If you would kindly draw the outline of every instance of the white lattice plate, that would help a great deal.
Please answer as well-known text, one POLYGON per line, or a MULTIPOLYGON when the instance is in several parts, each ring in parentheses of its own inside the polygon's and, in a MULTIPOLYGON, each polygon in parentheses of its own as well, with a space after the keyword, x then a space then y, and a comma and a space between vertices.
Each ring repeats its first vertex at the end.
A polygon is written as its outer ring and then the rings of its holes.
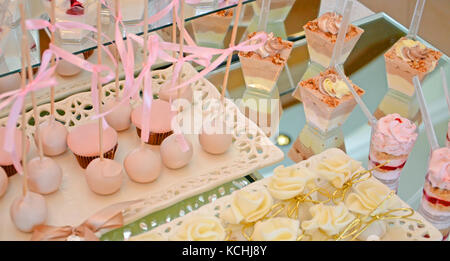
MULTIPOLYGON (((224 155, 214 156, 203 151, 200 146, 196 135, 186 135, 194 147, 194 156, 189 165, 179 170, 171 170, 164 168, 158 180, 149 184, 139 184, 132 182, 126 174, 120 191, 110 196, 99 196, 90 191, 86 183, 83 170, 77 163, 73 154, 69 151, 55 158, 63 170, 63 180, 60 190, 46 197, 49 210, 47 224, 59 226, 66 225, 78 225, 95 212, 111 204, 124 201, 138 199, 144 199, 143 203, 132 207, 124 213, 126 224, 148 214, 167 207, 184 199, 209 190, 235 179, 246 175, 256 170, 281 161, 284 156, 281 150, 274 145, 252 121, 246 120, 237 107, 231 102, 227 101, 227 106, 235 113, 234 120, 244 122, 244 126, 234 125, 235 132, 233 145, 224 155)), ((92 112, 91 97, 89 92, 76 94, 56 103, 57 119, 65 124, 69 129, 74 126, 87 121, 92 112)), ((30 239, 30 234, 22 233, 17 230, 11 221, 9 214, 9 209, 13 199, 21 193, 21 176, 15 175, 10 178, 10 183, 6 193, 0 200, 0 240, 26 240, 30 239)), ((119 133, 119 145, 115 160, 122 163, 126 155, 140 143, 133 125, 129 130, 119 133)), ((201 92, 202 101, 214 97, 220 97, 216 87, 204 79, 200 79, 190 87, 201 92)), ((153 72, 153 80, 154 92, 158 92, 162 84, 171 79, 172 68, 153 72)), ((188 79, 197 73, 189 63, 183 67, 182 79, 188 79)), ((49 111, 49 104, 45 104, 39 107, 42 121, 49 116, 42 112, 49 111)), ((107 100, 111 97, 111 84, 104 87, 107 100)), ((36 151, 33 145, 28 157, 36 156, 36 151)), ((204 106, 204 115, 210 112, 207 102, 204 106)), ((159 154, 159 146, 153 146, 154 150, 159 154)), ((6 119, 1 119, 0 124, 5 125, 6 119)), ((29 126, 29 134, 33 132, 33 127, 29 126)), ((26 115, 28 120, 31 116, 31 111, 26 115)), ((188 109, 182 113, 189 113, 188 109)))
MULTIPOLYGON (((414 240, 425 241, 437 241, 442 240, 442 234, 431 224, 422 217, 419 213, 415 212, 411 218, 422 221, 423 225, 416 223, 418 222, 402 219, 396 219, 388 220, 387 233, 380 239, 384 241, 410 241, 414 240)), ((213 215, 219 218, 221 210, 229 206, 233 195, 228 195, 214 201, 214 202, 207 204, 195 211, 189 213, 170 222, 157 227, 150 231, 130 238, 133 240, 156 240, 169 239, 183 223, 186 220, 195 215, 205 215, 209 216, 213 215)), ((268 185, 269 178, 265 178, 265 179, 254 182, 243 188, 240 190, 259 190, 268 185)), ((320 153, 306 160, 293 165, 294 167, 307 166, 318 157, 320 157, 320 153)), ((402 207, 409 208, 409 206, 396 195, 391 199, 398 201, 402 207)), ((239 240, 246 240, 242 236, 236 239, 239 240)), ((373 180, 379 181, 372 177, 373 180)))

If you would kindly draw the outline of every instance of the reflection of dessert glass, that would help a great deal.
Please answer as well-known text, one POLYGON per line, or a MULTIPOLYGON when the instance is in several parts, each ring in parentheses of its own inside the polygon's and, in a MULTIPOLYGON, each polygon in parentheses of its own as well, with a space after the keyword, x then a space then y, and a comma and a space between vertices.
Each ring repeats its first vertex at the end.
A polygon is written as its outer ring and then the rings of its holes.
POLYGON ((393 113, 397 113, 401 116, 406 118, 413 122, 419 126, 422 121, 422 117, 419 109, 419 105, 415 96, 408 96, 398 92, 398 91, 389 88, 382 100, 373 114, 377 120, 389 114, 393 113))
POLYGON ((418 41, 416 41, 402 37, 384 54, 386 66, 388 84, 389 88, 396 90, 409 96, 413 96, 415 91, 412 79, 417 74, 421 82, 427 74, 434 70, 442 54, 441 52, 428 48, 418 41))
MULTIPOLYGON (((82 0, 78 1, 74 0, 55 0, 55 16, 56 22, 77 22, 86 24, 94 26, 96 22, 96 7, 95 5, 96 1, 90 0, 82 0)), ((78 43, 82 41, 90 32, 86 30, 72 28, 74 29, 58 29, 59 34, 60 38, 64 41, 70 42, 74 42, 78 43)), ((51 1, 47 0, 43 0, 44 5, 50 17, 51 11, 51 1)))
POLYGON ((373 130, 369 155, 369 159, 368 168, 371 169, 382 164, 386 164, 371 172, 375 177, 391 189, 396 191, 398 187, 401 172, 406 163, 409 155, 413 148, 418 136, 416 126, 406 118, 402 117, 398 114, 389 114, 379 120, 373 130))
POLYGON ((423 195, 419 211, 424 217, 440 230, 444 237, 444 241, 448 237, 450 228, 450 149, 445 147, 436 150, 432 152, 426 177, 425 183, 423 189, 423 195))
POLYGON ((224 44, 224 40, 227 33, 230 25, 233 18, 233 10, 223 10, 218 12, 195 19, 191 21, 192 26, 195 38, 198 45, 206 47, 219 48, 223 48, 224 44))
MULTIPOLYGON (((309 22, 303 27, 306 35, 308 51, 311 61, 319 64, 325 68, 329 66, 339 30, 342 18, 342 16, 335 13, 328 12, 314 20, 309 22)), ((342 50, 342 54, 338 63, 344 63, 359 39, 364 30, 356 26, 350 24, 347 32, 342 50)))
MULTIPOLYGON (((270 4, 270 9, 268 17, 268 21, 272 22, 270 23, 277 22, 281 22, 285 20, 295 2, 295 0, 272 0, 270 4)), ((261 0, 257 0, 251 5, 253 5, 253 9, 256 15, 259 17, 261 13, 261 10, 263 1, 261 0)))
MULTIPOLYGON (((356 105, 356 101, 345 83, 338 75, 334 69, 328 69, 317 76, 299 83, 300 90, 304 105, 306 119, 309 124, 324 132, 328 132, 342 125, 345 121, 356 105)), ((364 95, 364 90, 353 84, 353 87, 360 96, 364 95)))
MULTIPOLYGON (((256 51, 246 52, 239 52, 239 57, 245 81, 247 88, 253 88, 265 92, 271 92, 275 85, 281 72, 283 69, 291 52, 293 46, 292 42, 282 40, 280 37, 273 37, 272 32, 268 36, 266 44, 256 51)), ((266 32, 259 32, 257 33, 253 33, 249 35, 249 39, 250 39, 257 34, 266 32)))

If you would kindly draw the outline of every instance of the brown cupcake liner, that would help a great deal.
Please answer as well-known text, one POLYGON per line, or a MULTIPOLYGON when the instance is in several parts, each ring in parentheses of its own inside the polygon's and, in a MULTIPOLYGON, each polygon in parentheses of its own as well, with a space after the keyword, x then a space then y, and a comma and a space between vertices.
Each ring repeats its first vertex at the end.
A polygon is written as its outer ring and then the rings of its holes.
MULTIPOLYGON (((74 154, 76 157, 77 161, 82 168, 85 169, 86 169, 90 162, 95 159, 100 157, 100 155, 96 156, 81 156, 74 153, 74 154)), ((117 149, 118 145, 117 143, 112 149, 104 153, 104 158, 110 159, 114 159, 115 153, 117 149)))
MULTIPOLYGON (((174 134, 173 133, 172 129, 171 131, 163 133, 158 133, 150 132, 149 137, 146 143, 152 145, 160 145, 163 141, 166 138, 172 134, 174 134)), ((140 139, 141 136, 141 129, 137 127, 136 128, 137 134, 140 139)))
POLYGON ((17 171, 12 163, 11 165, 3 166, 1 166, 6 173, 8 177, 10 177, 17 173, 17 171))

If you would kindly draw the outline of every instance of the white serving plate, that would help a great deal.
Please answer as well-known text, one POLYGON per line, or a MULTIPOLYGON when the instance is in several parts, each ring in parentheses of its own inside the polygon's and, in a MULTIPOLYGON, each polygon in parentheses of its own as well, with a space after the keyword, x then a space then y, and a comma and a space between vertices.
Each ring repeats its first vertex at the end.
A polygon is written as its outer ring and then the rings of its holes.
MULTIPOLYGON (((247 133, 251 132, 255 134, 235 135, 233 145, 225 154, 217 156, 209 155, 201 149, 196 135, 186 135, 194 147, 194 157, 187 167, 177 170, 171 170, 163 168, 161 175, 155 182, 148 184, 138 184, 131 181, 125 173, 121 191, 108 196, 100 196, 90 191, 85 181, 84 170, 80 167, 71 151, 67 151, 54 159, 59 163, 63 170, 63 179, 60 190, 46 197, 49 210, 47 224, 57 226, 71 225, 76 226, 99 210, 114 203, 138 199, 143 199, 142 203, 131 207, 124 212, 125 223, 132 222, 150 213, 167 207, 194 195, 210 190, 225 183, 244 176, 256 170, 281 161, 284 156, 281 150, 274 145, 253 122, 247 119, 232 102, 227 100, 227 104, 236 114, 235 120, 244 120, 245 126, 241 127, 235 126, 236 133, 243 130, 247 133)), ((11 203, 22 192, 22 177, 16 174, 9 179, 10 183, 6 193, 0 200, 0 240, 29 240, 31 235, 18 231, 10 219, 9 210, 11 203)), ((64 115, 56 114, 56 118, 64 122, 69 129, 74 125, 89 121, 88 117, 94 111, 83 109, 92 104, 90 92, 83 92, 69 97, 55 104, 57 110, 65 111, 64 115)), ((115 160, 122 163, 127 153, 138 146, 140 142, 133 125, 129 130, 119 133, 119 145, 116 153, 115 160)), ((220 96, 215 86, 203 78, 192 85, 193 90, 201 91, 203 100, 220 96)), ((153 89, 156 94, 164 82, 171 79, 172 68, 153 72, 153 89)), ((183 79, 190 78, 198 72, 189 64, 185 64, 182 75, 183 79)), ((36 150, 33 142, 28 157, 36 156, 36 150)), ((40 112, 49 110, 49 103, 39 106, 40 112)), ((104 87, 105 93, 114 85, 110 84, 104 87)), ((0 125, 5 125, 7 118, 0 119, 0 125)), ((33 127, 29 126, 28 134, 33 133, 33 127)), ((159 154, 159 145, 152 148, 159 154)), ((208 109, 206 105, 203 115, 208 114, 208 109)), ((33 111, 29 111, 26 116, 30 117, 33 111)), ((41 120, 47 119, 45 115, 41 120)), ((106 99, 112 98, 111 94, 106 99)))
MULTIPOLYGON (((410 241, 414 240, 425 241, 438 241, 442 240, 442 234, 430 223, 418 213, 416 212, 410 218, 422 221, 424 224, 419 226, 417 222, 403 219, 395 219, 387 220, 388 224, 387 233, 380 239, 383 241, 410 241)), ((187 219, 194 215, 203 215, 219 217, 221 210, 229 206, 233 195, 228 195, 217 199, 213 202, 203 206, 197 210, 191 212, 182 217, 177 218, 168 223, 159 226, 148 232, 132 237, 132 240, 145 241, 147 236, 151 233, 156 233, 162 236, 162 238, 166 240, 172 236, 183 223, 187 219)), ((266 178, 247 185, 240 190, 258 190, 266 187, 270 179, 266 178)), ((305 160, 293 165, 295 167, 305 167, 318 158, 321 157, 321 154, 317 154, 305 160)), ((391 199, 399 202, 401 208, 411 208, 396 195, 391 199)), ((243 237, 237 240, 245 240, 245 238, 243 237)), ((378 182, 374 177, 370 177, 378 182)), ((277 203, 276 199, 273 203, 277 203)))

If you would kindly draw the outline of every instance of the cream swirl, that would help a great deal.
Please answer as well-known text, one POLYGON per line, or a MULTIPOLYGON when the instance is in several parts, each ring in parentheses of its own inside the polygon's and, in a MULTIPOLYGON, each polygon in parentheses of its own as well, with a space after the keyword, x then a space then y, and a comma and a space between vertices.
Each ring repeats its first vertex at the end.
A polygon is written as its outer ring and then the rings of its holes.
POLYGON ((316 172, 319 176, 328 181, 336 188, 341 188, 345 182, 361 169, 361 163, 354 160, 346 154, 341 150, 336 148, 331 148, 322 153, 323 156, 319 158, 312 162, 312 170, 316 172))
POLYGON ((444 147, 433 151, 429 163, 428 173, 430 181, 433 183, 433 186, 437 186, 446 189, 450 189, 450 148, 444 147))
POLYGON ((303 167, 298 168, 290 167, 278 166, 274 171, 274 175, 270 179, 268 185, 268 189, 272 196, 276 199, 282 200, 286 200, 295 197, 303 192, 308 182, 315 179, 315 174, 307 168, 303 167))
POLYGON ((170 240, 175 241, 221 241, 225 240, 226 234, 225 230, 222 225, 220 220, 213 216, 193 216, 188 219, 184 221, 175 233, 170 238, 170 240))
POLYGON ((413 61, 422 60, 426 58, 427 58, 429 50, 421 43, 419 41, 415 41, 410 39, 404 39, 398 43, 395 49, 397 55, 405 61, 413 61))
MULTIPOLYGON (((261 58, 272 57, 280 53, 285 47, 280 37, 275 37, 274 38, 273 33, 269 33, 268 35, 267 33, 267 40, 265 44, 254 52, 260 55, 261 58)), ((264 33, 266 32, 261 32, 264 33)))
POLYGON ((232 196, 231 203, 229 207, 224 209, 221 213, 221 218, 231 224, 248 223, 256 222, 264 217, 270 210, 273 204, 273 200, 267 189, 263 189, 255 190, 242 190, 234 192, 232 196))
POLYGON ((319 204, 312 206, 309 210, 313 218, 302 222, 301 226, 303 230, 310 230, 319 229, 326 233, 327 235, 331 236, 339 234, 348 224, 354 220, 355 216, 349 212, 349 211, 342 202, 335 206, 329 205, 319 204))
POLYGON ((338 78, 338 76, 333 74, 331 74, 324 76, 320 76, 318 80, 319 82, 319 90, 324 94, 340 99, 344 96, 350 94, 350 91, 344 81, 338 78))
POLYGON ((415 143, 418 136, 416 132, 416 125, 412 123, 407 119, 402 117, 399 114, 395 113, 383 117, 377 122, 375 130, 372 136, 371 142, 373 147, 378 151, 383 152, 397 156, 409 154, 411 151, 415 143))
POLYGON ((318 18, 318 26, 320 30, 326 33, 330 33, 334 35, 338 34, 342 19, 342 16, 334 12, 327 12, 318 18))
POLYGON ((255 241, 295 241, 301 233, 301 231, 299 227, 300 221, 288 218, 279 217, 275 217, 264 221, 260 221, 256 223, 254 227, 254 231, 251 238, 255 241))
POLYGON ((390 189, 384 185, 377 181, 373 179, 369 179, 369 180, 359 183, 354 186, 354 192, 349 194, 345 201, 345 205, 352 211, 359 214, 366 215, 370 214, 375 215, 382 213, 394 208, 399 207, 398 201, 393 198, 387 199, 390 189))

